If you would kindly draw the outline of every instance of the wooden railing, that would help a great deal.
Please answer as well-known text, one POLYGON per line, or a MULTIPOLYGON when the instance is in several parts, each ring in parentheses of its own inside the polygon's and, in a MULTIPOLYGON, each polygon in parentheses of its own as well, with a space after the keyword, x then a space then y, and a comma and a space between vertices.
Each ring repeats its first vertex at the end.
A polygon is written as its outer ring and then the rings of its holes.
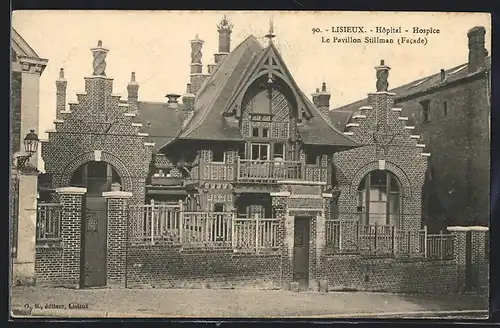
POLYGON ((36 238, 37 242, 48 241, 55 241, 60 240, 61 236, 61 228, 62 206, 61 204, 53 203, 39 203, 37 209, 36 238))
POLYGON ((325 230, 326 246, 328 250, 335 252, 355 252, 367 255, 388 255, 418 257, 423 257, 435 260, 445 260, 454 258, 453 239, 453 235, 449 234, 428 234, 426 228, 415 230, 405 230, 397 229, 393 226, 383 225, 360 225, 357 221, 327 220, 325 230))
POLYGON ((129 217, 129 242, 137 244, 157 244, 164 243, 195 246, 209 246, 230 247, 235 250, 250 251, 272 250, 278 248, 278 220, 271 218, 237 218, 234 212, 191 212, 183 211, 181 201, 179 204, 165 205, 138 205, 130 206, 129 217))
POLYGON ((278 161, 254 160, 238 159, 237 164, 237 180, 240 181, 268 183, 273 183, 280 180, 305 180, 305 163, 298 161, 278 161))

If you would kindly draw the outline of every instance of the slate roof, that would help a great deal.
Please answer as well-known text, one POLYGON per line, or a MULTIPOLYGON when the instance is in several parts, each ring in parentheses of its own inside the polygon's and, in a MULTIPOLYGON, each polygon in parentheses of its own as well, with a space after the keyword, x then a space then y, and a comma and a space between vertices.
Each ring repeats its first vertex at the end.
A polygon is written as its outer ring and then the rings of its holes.
POLYGON ((148 138, 148 142, 154 142, 155 144, 153 151, 157 150, 166 143, 171 141, 179 132, 185 117, 188 115, 183 109, 184 105, 179 103, 177 109, 168 108, 167 103, 157 102, 144 102, 140 101, 138 104, 138 113, 134 120, 134 122, 142 123, 143 125, 140 131, 149 134, 148 138))
MULTIPOLYGON (((389 90, 390 92, 395 93, 396 100, 410 96, 446 84, 458 81, 466 77, 478 73, 468 73, 468 63, 465 63, 444 71, 446 78, 445 83, 441 82, 441 73, 439 72, 435 74, 421 78, 389 90)), ((367 98, 339 107, 330 111, 329 116, 333 124, 338 124, 337 127, 343 131, 343 127, 339 124, 347 119, 346 124, 350 117, 346 119, 347 113, 353 113, 359 110, 360 107, 367 105, 367 98)), ((484 70, 491 70, 491 57, 487 57, 484 70)), ((410 125, 412 122, 408 122, 410 125)))
POLYGON ((263 48, 254 36, 252 34, 246 39, 219 63, 212 75, 204 82, 197 95, 195 102, 195 114, 180 134, 178 139, 213 140, 244 140, 240 132, 238 125, 223 116, 223 112, 236 86, 246 72, 248 67, 263 49, 263 48))

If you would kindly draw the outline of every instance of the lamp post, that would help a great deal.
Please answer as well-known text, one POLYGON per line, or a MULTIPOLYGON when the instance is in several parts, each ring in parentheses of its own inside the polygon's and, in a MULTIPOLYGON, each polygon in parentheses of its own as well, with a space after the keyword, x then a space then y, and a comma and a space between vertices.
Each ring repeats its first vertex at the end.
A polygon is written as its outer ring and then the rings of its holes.
POLYGON ((32 155, 36 153, 38 148, 39 140, 38 136, 35 132, 35 130, 31 130, 24 139, 24 146, 25 154, 16 154, 16 166, 17 170, 22 171, 28 168, 27 163, 32 156, 32 155))

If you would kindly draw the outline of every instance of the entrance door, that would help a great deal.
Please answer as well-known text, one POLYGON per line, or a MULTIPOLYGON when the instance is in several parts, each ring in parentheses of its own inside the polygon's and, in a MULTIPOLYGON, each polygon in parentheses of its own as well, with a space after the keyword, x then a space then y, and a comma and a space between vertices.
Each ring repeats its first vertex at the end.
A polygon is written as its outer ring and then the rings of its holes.
POLYGON ((106 233, 107 228, 106 221, 107 217, 106 212, 106 199, 100 196, 88 195, 86 198, 85 216, 83 224, 84 234, 83 274, 83 287, 97 287, 106 285, 106 233))
POLYGON ((81 186, 87 188, 82 226, 82 253, 81 280, 83 287, 98 287, 106 285, 106 258, 107 216, 106 199, 102 197, 102 193, 110 190, 111 183, 116 182, 121 183, 120 179, 115 170, 107 163, 94 161, 82 165, 75 173, 72 180, 72 185, 81 186))
POLYGON ((299 283, 299 288, 302 290, 308 290, 309 268, 309 246, 310 220, 307 218, 295 218, 294 241, 294 249, 293 272, 293 280, 299 283))

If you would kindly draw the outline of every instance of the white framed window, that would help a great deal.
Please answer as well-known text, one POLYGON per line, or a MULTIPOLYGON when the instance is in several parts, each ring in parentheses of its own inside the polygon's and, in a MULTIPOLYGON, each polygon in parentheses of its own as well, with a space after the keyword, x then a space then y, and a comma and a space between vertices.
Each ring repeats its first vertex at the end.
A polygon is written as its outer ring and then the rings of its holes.
POLYGON ((251 159, 254 160, 260 160, 265 161, 269 160, 270 156, 270 144, 252 143, 251 146, 251 159))
POLYGON ((358 188, 357 207, 360 223, 363 225, 374 225, 374 224, 395 226, 398 228, 400 224, 401 204, 401 185, 397 178, 392 172, 384 170, 376 170, 367 174, 362 180, 358 188))

